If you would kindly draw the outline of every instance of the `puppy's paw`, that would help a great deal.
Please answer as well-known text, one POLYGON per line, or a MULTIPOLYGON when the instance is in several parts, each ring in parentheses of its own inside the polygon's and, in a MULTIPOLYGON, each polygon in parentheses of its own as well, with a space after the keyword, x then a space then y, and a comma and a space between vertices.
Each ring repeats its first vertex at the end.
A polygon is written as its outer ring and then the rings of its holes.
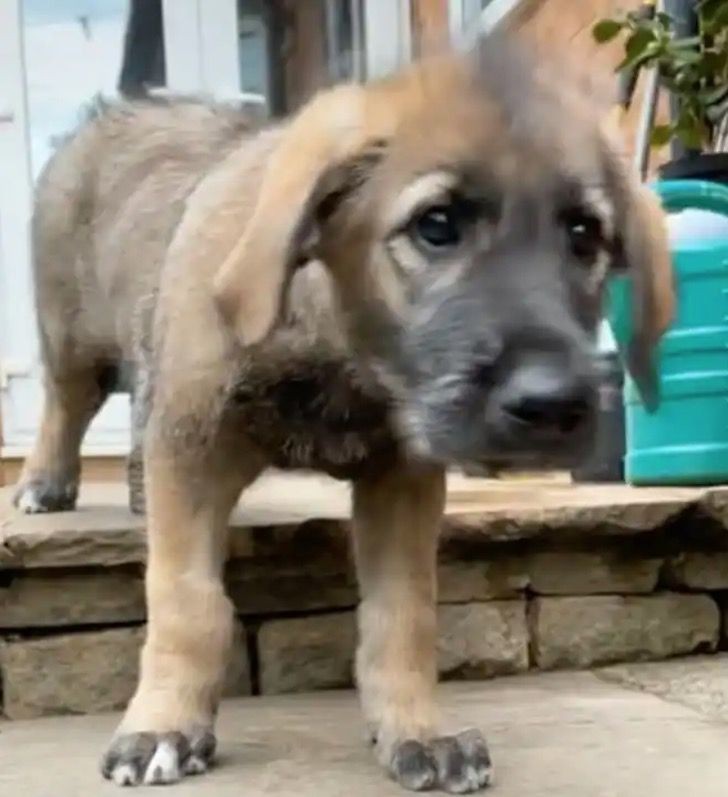
POLYGON ((67 511, 75 508, 77 497, 77 484, 73 482, 62 482, 51 476, 36 475, 18 485, 13 498, 14 505, 21 511, 27 514, 67 511))
POLYGON ((487 745, 481 733, 476 730, 468 730, 457 735, 436 738, 427 743, 414 740, 406 740, 395 746, 390 765, 390 774, 402 787, 414 791, 423 791, 439 789, 452 794, 469 794, 480 790, 492 784, 493 770, 487 745))
POLYGON ((205 773, 212 763, 216 747, 216 738, 210 729, 200 729, 187 735, 180 732, 160 733, 145 732, 120 735, 113 740, 101 763, 101 771, 104 777, 120 786, 163 785, 177 782, 185 776, 205 773))

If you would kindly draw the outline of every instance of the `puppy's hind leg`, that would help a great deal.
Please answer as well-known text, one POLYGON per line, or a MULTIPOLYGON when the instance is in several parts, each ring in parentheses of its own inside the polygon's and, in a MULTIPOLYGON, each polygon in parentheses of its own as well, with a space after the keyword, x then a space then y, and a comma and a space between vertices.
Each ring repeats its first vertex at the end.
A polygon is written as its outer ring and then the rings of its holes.
POLYGON ((27 513, 52 512, 73 509, 76 503, 81 466, 80 449, 84 433, 94 416, 103 404, 114 384, 115 368, 89 365, 59 372, 46 371, 44 404, 42 418, 32 453, 25 462, 14 497, 15 506, 27 513))
POLYGON ((360 644, 357 656, 357 677, 364 714, 371 726, 379 759, 397 783, 411 790, 443 789, 451 793, 470 793, 491 783, 491 764, 486 744, 478 731, 470 730, 454 736, 437 735, 434 698, 436 679, 436 574, 437 542, 444 508, 445 492, 444 473, 438 468, 414 467, 401 462, 398 467, 354 483, 354 523, 356 556, 361 595, 359 614, 360 644))

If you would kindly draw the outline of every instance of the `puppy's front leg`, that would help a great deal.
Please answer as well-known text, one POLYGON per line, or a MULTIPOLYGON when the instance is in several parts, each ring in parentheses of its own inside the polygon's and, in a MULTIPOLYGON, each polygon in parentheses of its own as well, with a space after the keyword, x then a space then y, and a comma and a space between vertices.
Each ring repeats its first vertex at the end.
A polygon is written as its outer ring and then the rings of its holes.
POLYGON ((445 502, 445 477, 441 469, 409 466, 402 463, 396 469, 354 483, 354 513, 355 547, 361 598, 359 613, 360 645, 357 655, 357 677, 365 719, 371 724, 380 761, 401 785, 412 790, 444 789, 452 793, 468 793, 488 785, 491 778, 490 758, 484 740, 476 730, 445 738, 436 734, 434 691, 436 683, 436 576, 437 542, 445 502))
POLYGON ((214 755, 215 739, 213 729, 233 628, 233 607, 225 594, 222 581, 229 514, 244 484, 253 480, 261 468, 254 457, 226 457, 224 445, 207 448, 190 445, 176 446, 152 431, 145 458, 149 510, 147 575, 146 579, 148 614, 147 639, 142 653, 140 684, 102 764, 103 775, 120 785, 165 784, 205 770, 214 755))

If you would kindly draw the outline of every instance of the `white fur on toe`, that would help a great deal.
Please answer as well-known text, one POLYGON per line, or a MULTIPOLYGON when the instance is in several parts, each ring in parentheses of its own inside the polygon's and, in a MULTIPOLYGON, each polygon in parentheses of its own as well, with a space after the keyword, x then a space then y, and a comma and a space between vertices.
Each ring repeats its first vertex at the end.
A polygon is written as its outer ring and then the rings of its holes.
POLYGON ((131 786, 136 785, 137 782, 134 768, 128 764, 122 764, 114 769, 112 775, 112 779, 115 784, 119 786, 131 786))
POLYGON ((26 488, 17 499, 17 508, 22 512, 26 514, 33 514, 44 513, 48 511, 46 507, 40 502, 35 492, 32 488, 26 488))
POLYGON ((172 743, 164 740, 159 742, 158 746, 147 767, 144 777, 144 783, 148 785, 173 783, 179 781, 181 777, 178 752, 172 743))

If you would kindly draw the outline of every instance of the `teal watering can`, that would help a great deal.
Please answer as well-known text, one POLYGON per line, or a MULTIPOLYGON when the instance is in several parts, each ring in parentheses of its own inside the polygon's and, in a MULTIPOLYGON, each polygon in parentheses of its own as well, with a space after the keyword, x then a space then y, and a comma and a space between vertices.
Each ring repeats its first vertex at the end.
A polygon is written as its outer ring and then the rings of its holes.
MULTIPOLYGON (((624 396, 626 416, 626 480, 634 484, 712 484, 728 482, 728 187, 720 184, 691 180, 657 182, 654 187, 668 213, 677 297, 676 317, 660 343, 656 356, 660 401, 658 408, 647 409, 636 386, 629 376, 625 381, 624 396)), ((623 354, 628 350, 633 321, 631 285, 628 278, 617 278, 610 284, 608 319, 619 351, 623 354)))

